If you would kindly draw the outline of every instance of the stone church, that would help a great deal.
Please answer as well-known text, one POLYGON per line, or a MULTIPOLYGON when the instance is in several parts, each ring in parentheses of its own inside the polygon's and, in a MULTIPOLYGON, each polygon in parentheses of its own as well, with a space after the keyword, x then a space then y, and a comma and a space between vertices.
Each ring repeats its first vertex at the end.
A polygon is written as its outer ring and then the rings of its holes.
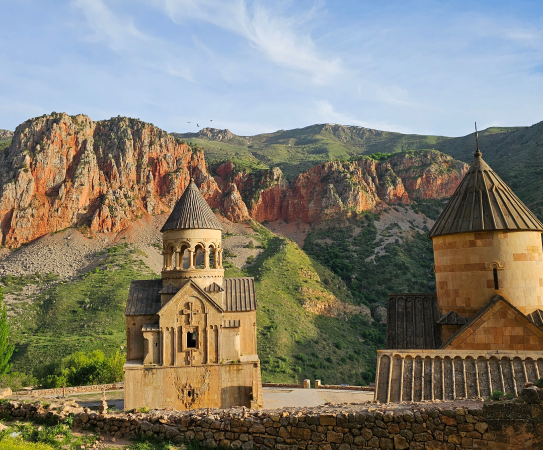
POLYGON ((161 279, 132 281, 125 311, 127 326, 127 361, 125 365, 125 409, 171 407, 180 410, 208 407, 228 408, 233 406, 262 407, 262 396, 260 362, 257 354, 256 303, 253 278, 225 278, 222 262, 222 227, 192 179, 162 228, 164 262, 161 279))
POLYGON ((488 397, 495 391, 517 395, 526 381, 534 381, 543 376, 543 291, 542 224, 488 165, 477 149, 474 162, 428 234, 433 243, 437 293, 407 294, 390 294, 388 298, 386 350, 378 351, 376 399, 382 402, 397 401, 448 400, 460 398, 488 397))

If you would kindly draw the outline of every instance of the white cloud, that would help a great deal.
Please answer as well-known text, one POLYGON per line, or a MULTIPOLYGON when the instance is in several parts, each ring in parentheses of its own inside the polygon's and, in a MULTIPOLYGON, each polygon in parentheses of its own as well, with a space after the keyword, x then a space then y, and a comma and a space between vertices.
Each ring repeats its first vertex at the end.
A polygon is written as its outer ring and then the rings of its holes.
POLYGON ((405 133, 412 133, 412 131, 404 126, 394 125, 387 122, 379 121, 370 122, 361 120, 358 119, 351 114, 337 111, 331 103, 327 100, 315 101, 315 109, 313 114, 312 112, 312 119, 316 121, 316 123, 331 123, 345 125, 352 125, 367 128, 405 133))
POLYGON ((184 78, 189 81, 194 81, 191 72, 184 60, 177 56, 179 49, 174 49, 171 44, 161 39, 144 33, 137 28, 132 17, 115 13, 101 0, 73 0, 71 4, 82 11, 88 25, 94 33, 86 38, 91 41, 103 43, 115 52, 134 61, 138 65, 163 71, 174 77, 184 78))
POLYGON ((263 54, 266 58, 274 63, 297 72, 310 74, 312 81, 318 84, 326 83, 344 70, 340 58, 331 59, 321 56, 310 34, 302 31, 315 12, 316 7, 300 15, 287 17, 257 2, 249 6, 242 0, 148 0, 154 5, 162 9, 175 23, 179 24, 194 19, 209 23, 242 37, 248 42, 250 46, 263 54))

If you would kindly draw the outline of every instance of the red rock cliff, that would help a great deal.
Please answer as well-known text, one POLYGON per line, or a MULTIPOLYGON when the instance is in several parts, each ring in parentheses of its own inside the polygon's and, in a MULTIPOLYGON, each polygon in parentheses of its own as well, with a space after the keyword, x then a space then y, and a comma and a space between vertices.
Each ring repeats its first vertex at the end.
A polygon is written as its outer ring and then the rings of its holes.
POLYGON ((203 152, 193 152, 189 146, 154 126, 135 119, 119 118, 94 122, 85 115, 71 116, 64 114, 54 114, 29 120, 17 128, 10 147, 3 153, 0 170, 0 231, 3 245, 16 246, 48 233, 71 226, 85 224, 98 231, 118 231, 126 227, 130 221, 145 213, 154 214, 169 211, 190 180, 189 167, 193 168, 194 177, 211 204, 217 205, 220 192, 213 178, 207 174, 203 152))
POLYGON ((235 166, 230 163, 223 164, 218 170, 222 178, 235 185, 241 194, 250 217, 258 221, 282 219, 289 221, 301 220, 308 223, 356 212, 371 211, 380 202, 391 204, 402 202, 407 204, 413 199, 443 198, 451 196, 468 169, 467 165, 437 151, 417 151, 395 155, 384 161, 378 161, 368 158, 346 163, 336 161, 320 164, 301 174, 290 183, 286 182, 278 168, 246 175, 235 173, 235 166))
POLYGON ((233 163, 225 163, 219 168, 215 179, 207 172, 203 151, 194 150, 182 141, 151 125, 138 120, 119 117, 95 122, 84 115, 53 114, 29 120, 17 127, 11 145, 1 156, 0 179, 0 236, 4 245, 17 246, 48 233, 72 226, 86 225, 94 231, 119 231, 143 214, 157 214, 169 211, 188 184, 191 171, 206 200, 232 221, 242 221, 252 218, 259 222, 275 220, 314 222, 356 212, 372 210, 381 202, 391 203, 408 202, 412 199, 438 198, 451 196, 468 166, 434 150, 398 154, 382 162, 367 158, 347 163, 331 162, 317 165, 290 182, 286 181, 278 168, 246 174, 237 173, 233 163))

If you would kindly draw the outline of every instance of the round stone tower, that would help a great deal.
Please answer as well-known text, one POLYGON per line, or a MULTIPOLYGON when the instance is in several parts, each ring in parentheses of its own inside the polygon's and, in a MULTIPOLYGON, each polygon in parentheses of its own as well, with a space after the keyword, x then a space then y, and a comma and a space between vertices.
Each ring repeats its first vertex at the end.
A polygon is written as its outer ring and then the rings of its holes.
POLYGON ((469 319, 483 308, 495 294, 500 294, 526 315, 543 307, 543 265, 541 236, 543 225, 486 163, 482 158, 481 152, 477 149, 474 162, 431 230, 429 236, 433 241, 436 283, 439 308, 443 314, 453 311, 469 319))
POLYGON ((164 261, 162 273, 162 279, 170 285, 180 288, 187 279, 191 279, 203 289, 216 282, 219 287, 223 285, 224 270, 222 264, 222 226, 201 194, 192 178, 190 183, 176 204, 172 212, 161 230, 163 237, 163 251, 164 261))

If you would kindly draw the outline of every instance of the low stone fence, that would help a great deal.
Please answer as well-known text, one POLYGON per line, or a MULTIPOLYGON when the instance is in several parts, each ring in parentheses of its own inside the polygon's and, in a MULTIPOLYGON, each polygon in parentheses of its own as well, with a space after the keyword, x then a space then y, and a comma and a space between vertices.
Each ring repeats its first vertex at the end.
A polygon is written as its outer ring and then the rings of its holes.
MULTIPOLYGON (((315 389, 327 389, 340 390, 363 391, 369 391, 374 392, 376 388, 365 386, 355 386, 333 385, 321 385, 318 381, 315 384, 315 389)), ((299 389, 304 388, 304 384, 297 384, 275 383, 263 383, 262 385, 263 387, 280 388, 294 388, 299 389)))
POLYGON ((17 403, 12 401, 0 404, 0 412, 21 419, 62 419, 72 412, 75 416, 74 427, 85 430, 95 430, 111 438, 132 438, 140 435, 168 440, 177 443, 194 440, 210 447, 222 446, 250 450, 254 447, 262 449, 292 450, 298 448, 306 450, 356 450, 364 448, 427 450, 482 449, 509 450, 543 447, 543 409, 540 405, 514 402, 484 403, 480 402, 445 404, 377 404, 355 405, 349 404, 308 408, 287 408, 283 410, 249 410, 244 408, 204 410, 182 412, 158 410, 147 413, 126 413, 102 414, 72 405, 49 405, 45 410, 41 403, 17 403))
POLYGON ((16 395, 27 395, 36 397, 57 396, 65 394, 87 393, 94 392, 99 392, 124 389, 124 383, 120 382, 120 383, 105 384, 99 385, 80 386, 60 388, 48 389, 42 389, 23 391, 18 391, 16 395))

